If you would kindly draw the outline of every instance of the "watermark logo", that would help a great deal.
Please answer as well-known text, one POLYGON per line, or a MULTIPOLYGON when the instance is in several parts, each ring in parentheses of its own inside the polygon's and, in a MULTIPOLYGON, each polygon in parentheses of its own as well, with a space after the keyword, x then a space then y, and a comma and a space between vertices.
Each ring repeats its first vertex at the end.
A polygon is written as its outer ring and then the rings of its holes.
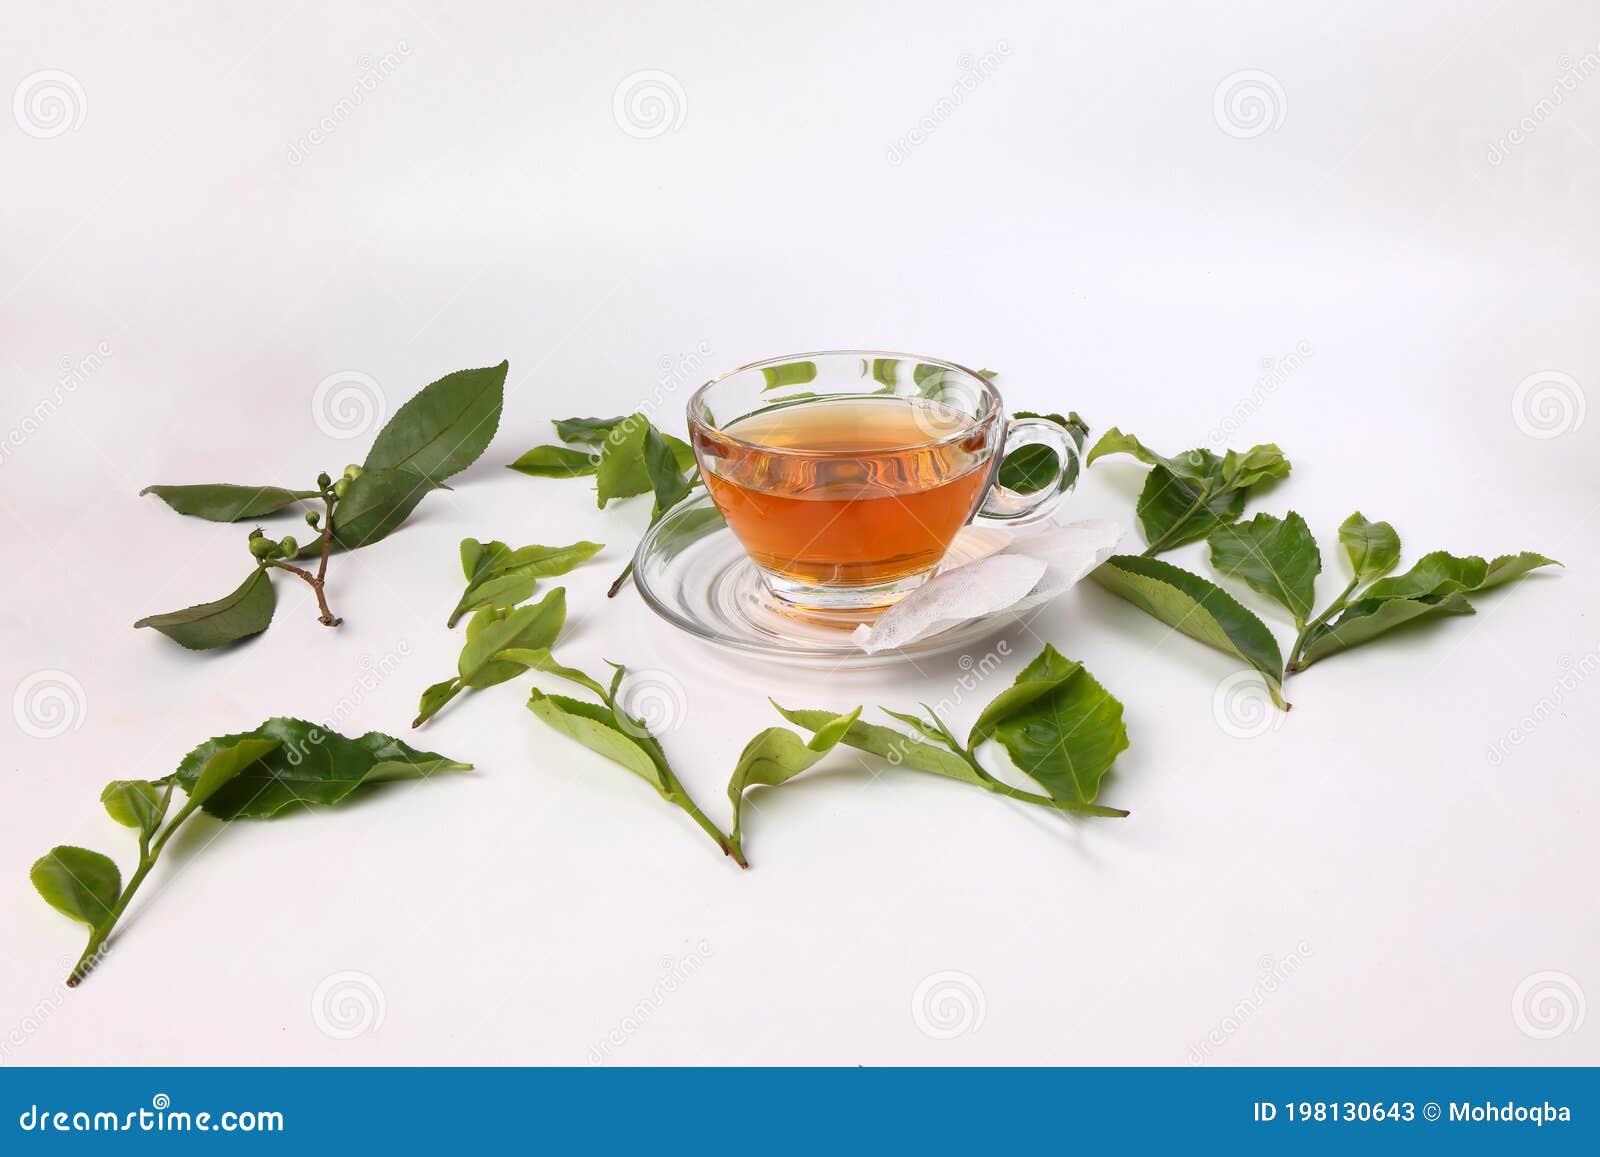
POLYGON ((661 736, 675 730, 685 722, 689 713, 687 691, 682 681, 669 672, 658 669, 641 669, 628 675, 616 698, 620 727, 634 737, 661 736))
POLYGON ((1509 129, 1490 144, 1487 153, 1488 163, 1493 167, 1504 163, 1514 149, 1529 139, 1566 101, 1567 97, 1577 90, 1581 82, 1600 71, 1600 45, 1575 59, 1565 54, 1558 58, 1558 74, 1551 84, 1547 95, 1543 96, 1509 129))
POLYGON ((1517 385, 1511 400, 1512 415, 1517 428, 1526 436, 1542 440, 1552 439, 1579 430, 1586 416, 1586 395, 1578 382, 1572 375, 1556 370, 1542 370, 1527 376, 1517 385))
POLYGON ((1515 989, 1511 1001, 1512 1018, 1518 1029, 1531 1039, 1542 1040, 1552 1039, 1580 1029, 1586 1016, 1586 999, 1582 987, 1574 977, 1562 971, 1547 970, 1536 972, 1524 978, 1515 989))
POLYGON ((1231 1011, 1212 1027, 1201 1041, 1191 1047, 1188 1059, 1192 1066, 1203 1065, 1266 1006, 1268 1000, 1285 986, 1290 977, 1300 970, 1314 951, 1309 941, 1301 940, 1293 950, 1279 957, 1264 953, 1257 961, 1258 973, 1249 993, 1236 1002, 1231 1011))
POLYGON ((53 739, 81 729, 86 718, 88 705, 85 689, 79 680, 69 672, 56 669, 44 669, 29 674, 16 687, 13 697, 13 715, 19 729, 32 738, 53 739))
POLYGON ((69 72, 51 69, 35 72, 23 78, 14 91, 13 104, 14 119, 24 134, 37 139, 51 139, 77 129, 83 124, 87 113, 86 95, 80 82, 69 72))
POLYGON ((1277 129, 1283 124, 1287 113, 1286 95, 1280 82, 1271 74, 1261 70, 1247 69, 1234 72, 1223 78, 1214 91, 1213 114, 1216 124, 1225 134, 1236 139, 1251 139, 1277 129))
POLYGON ((311 1011, 313 1022, 324 1035, 336 1040, 347 1040, 379 1031, 386 1017, 387 1007, 386 996, 379 982, 367 972, 347 970, 330 974, 316 986, 311 999, 311 1011))
POLYGON ((1254 671, 1240 671, 1226 677, 1218 683, 1213 696, 1212 710, 1214 721, 1225 734, 1236 739, 1251 739, 1278 730, 1287 714, 1272 703, 1270 691, 1262 677, 1254 671))
POLYGON ((712 953, 712 945, 702 938, 693 950, 682 956, 664 955, 660 961, 661 974, 647 995, 636 1002, 628 1014, 621 1018, 589 1051, 588 1060, 591 1065, 603 1065, 615 1051, 627 1044, 665 1004, 670 997, 681 989, 693 975, 700 971, 712 953))
POLYGON ((631 73, 619 82, 613 94, 613 116, 616 123, 627 135, 636 139, 652 139, 679 129, 686 118, 687 100, 684 88, 674 75, 665 71, 650 69, 631 73))
POLYGON ((921 383, 922 395, 911 410, 913 421, 924 437, 933 440, 942 439, 963 431, 973 424, 974 416, 982 412, 983 387, 962 372, 941 370, 921 383))
POLYGON ((352 439, 366 434, 382 421, 386 413, 386 400, 380 385, 371 375, 355 370, 343 370, 327 376, 318 383, 312 395, 312 415, 318 429, 327 436, 342 440, 352 439))
POLYGON ((987 1006, 985 993, 978 981, 967 972, 947 970, 934 973, 926 977, 916 986, 911 999, 911 1015, 916 1026, 925 1036, 941 1040, 952 1039, 978 1031, 986 1020, 987 1006))

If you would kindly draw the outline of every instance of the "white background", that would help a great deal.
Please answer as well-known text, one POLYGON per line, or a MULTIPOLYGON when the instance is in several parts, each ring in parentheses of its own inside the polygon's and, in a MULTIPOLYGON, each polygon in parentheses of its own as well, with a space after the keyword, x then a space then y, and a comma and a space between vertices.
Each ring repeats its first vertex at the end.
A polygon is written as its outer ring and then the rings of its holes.
MULTIPOLYGON (((548 5, 29 5, 7 0, 0 88, 55 86, 69 105, 0 114, 0 508, 4 513, 0 843, 0 1025, 5 1063, 959 1063, 1600 1063, 1600 981, 1596 567, 1597 338, 1600 165, 1600 11, 1591 3, 1117 4, 548 5), (660 420, 678 432, 688 385, 768 354, 851 346, 911 350, 994 367, 1014 408, 1073 408, 1163 448, 1278 441, 1296 468, 1255 510, 1301 511, 1322 539, 1324 601, 1346 581, 1334 528, 1354 508, 1399 527, 1407 553, 1544 551, 1568 567, 1480 600, 1480 613, 1332 660, 1291 681, 1292 715, 1248 739, 1217 695, 1233 664, 1093 588, 1074 591, 1022 633, 990 686, 957 693, 958 661, 820 680, 720 657, 603 590, 647 520, 645 501, 598 512, 587 484, 532 480, 503 469, 562 416, 621 414, 662 393, 663 361, 693 368, 669 380, 660 420), (1134 811, 1129 821, 1064 822, 959 785, 839 757, 755 804, 743 874, 637 780, 540 725, 523 708, 526 680, 460 699, 414 739, 478 769, 269 823, 193 823, 141 894, 105 968, 71 994, 58 985, 84 936, 31 893, 26 868, 55 842, 87 844, 132 864, 132 840, 96 802, 106 780, 167 774, 195 742, 285 713, 405 734, 421 687, 450 675, 461 636, 442 624, 461 587, 455 544, 467 534, 520 544, 594 538, 608 549, 569 579, 571 662, 614 658, 682 680, 684 711, 665 741, 680 775, 719 821, 737 750, 774 716, 764 698, 834 708, 959 697, 956 730, 1049 639, 1125 701, 1131 740, 1101 798, 1134 811), (225 653, 190 654, 131 621, 227 592, 247 570, 243 528, 182 519, 137 490, 151 481, 304 484, 366 452, 313 397, 330 374, 370 374, 389 409, 445 370, 511 359, 505 419, 489 453, 382 545, 335 562, 329 591, 345 627, 319 627, 307 588, 286 579, 270 632, 225 653), (659 123, 615 93, 647 69, 668 105, 659 123), (1218 104, 1218 87, 1245 70, 1264 106, 1218 104), (1265 969, 1290 975, 1242 1015, 1265 969), (67 690, 49 719, 39 671, 67 690), (927 977, 960 972, 930 1004, 927 977)), ((1115 459, 1089 473, 1069 512, 1131 521, 1139 468, 1115 459)), ((1285 616, 1242 590, 1287 645, 1285 616)))

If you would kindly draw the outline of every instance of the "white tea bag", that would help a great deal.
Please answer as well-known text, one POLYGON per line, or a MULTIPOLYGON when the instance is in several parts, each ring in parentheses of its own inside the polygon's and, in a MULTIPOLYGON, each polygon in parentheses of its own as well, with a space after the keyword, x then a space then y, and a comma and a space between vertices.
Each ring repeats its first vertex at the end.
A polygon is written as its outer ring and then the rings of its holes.
POLYGON ((1003 614, 1011 618, 1042 606, 1060 595, 1115 553, 1124 529, 1112 521, 1096 519, 1066 524, 1048 522, 1016 531, 986 526, 968 528, 962 536, 977 536, 983 556, 940 573, 885 612, 872 625, 860 624, 851 638, 867 654, 900 647, 964 621, 1003 614))

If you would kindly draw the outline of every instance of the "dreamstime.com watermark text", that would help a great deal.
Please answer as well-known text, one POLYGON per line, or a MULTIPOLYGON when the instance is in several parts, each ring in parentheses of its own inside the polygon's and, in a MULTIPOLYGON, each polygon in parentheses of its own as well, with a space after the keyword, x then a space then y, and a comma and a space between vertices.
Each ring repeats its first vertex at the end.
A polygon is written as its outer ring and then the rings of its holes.
POLYGON ((358 61, 358 74, 348 93, 337 100, 329 111, 320 118, 315 125, 291 141, 287 151, 287 160, 292 167, 302 165, 313 150, 324 143, 348 121, 378 87, 398 70, 400 64, 413 53, 408 41, 401 39, 393 49, 376 58, 364 54, 358 61))
POLYGON ((1297 370, 1301 368, 1314 354, 1314 348, 1310 342, 1301 339, 1289 353, 1279 357, 1264 357, 1257 363, 1260 373, 1250 393, 1237 401, 1231 409, 1208 434, 1207 445, 1215 449, 1225 446, 1253 416, 1259 412, 1297 370))
POLYGON ((1488 746, 1487 759, 1491 766, 1499 767, 1548 720, 1563 714, 1579 687, 1600 671, 1600 642, 1577 657, 1564 653, 1558 661, 1560 673, 1552 683, 1549 691, 1536 702, 1505 732, 1488 746))
POLYGON ((59 411, 70 397, 103 367, 112 354, 111 346, 102 339, 88 355, 75 359, 63 355, 60 362, 58 375, 52 389, 0 437, 0 466, 4 464, 59 411))
POLYGON ((1258 962, 1258 975, 1249 993, 1240 999, 1229 1013, 1208 1031, 1204 1038, 1191 1047, 1188 1060, 1192 1066, 1204 1065, 1250 1020, 1260 1013, 1270 999, 1286 985, 1289 978, 1299 971, 1313 952, 1312 944, 1302 939, 1294 949, 1280 957, 1263 955, 1258 962))
POLYGON ((901 166, 915 149, 926 143, 939 128, 950 119, 983 82, 992 77, 1013 50, 1007 40, 999 40, 993 50, 974 57, 963 53, 957 60, 958 74, 947 93, 934 102, 912 127, 892 142, 886 152, 886 158, 891 166, 901 166))
POLYGON ((700 971, 713 952, 711 944, 702 938, 689 953, 678 957, 666 956, 661 959, 661 974, 648 993, 597 1042, 589 1049, 588 1060, 591 1065, 603 1065, 653 1018, 673 995, 679 991, 691 977, 700 971))
POLYGON ((126 1111, 53 1109, 47 1106, 31 1105, 18 1116, 18 1127, 25 1133, 175 1133, 199 1132, 248 1133, 259 1132, 282 1133, 286 1128, 283 1112, 272 1110, 185 1111, 172 1109, 170 1095, 158 1093, 152 1097, 150 1106, 126 1111))
POLYGON ((1563 54, 1558 60, 1558 74, 1552 82, 1546 95, 1540 97, 1516 123, 1489 145, 1486 158, 1490 166, 1496 167, 1503 163, 1513 151, 1536 133, 1586 80, 1600 71, 1600 44, 1575 59, 1563 54))

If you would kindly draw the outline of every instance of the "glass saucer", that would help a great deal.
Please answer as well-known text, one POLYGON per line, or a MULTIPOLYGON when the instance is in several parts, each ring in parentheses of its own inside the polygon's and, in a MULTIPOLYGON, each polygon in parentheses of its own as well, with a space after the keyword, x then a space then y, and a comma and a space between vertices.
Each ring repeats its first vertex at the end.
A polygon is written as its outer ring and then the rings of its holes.
MULTIPOLYGON (((858 624, 872 622, 876 612, 802 612, 774 598, 704 489, 698 489, 666 513, 641 540, 634 559, 634 581, 648 606, 671 624, 707 642, 776 663, 837 670, 880 667, 963 648, 991 634, 1010 619, 1005 614, 959 623, 900 648, 868 655, 849 638, 858 624)), ((992 549, 982 528, 968 528, 957 540, 941 566, 941 570, 981 557, 992 549)))

